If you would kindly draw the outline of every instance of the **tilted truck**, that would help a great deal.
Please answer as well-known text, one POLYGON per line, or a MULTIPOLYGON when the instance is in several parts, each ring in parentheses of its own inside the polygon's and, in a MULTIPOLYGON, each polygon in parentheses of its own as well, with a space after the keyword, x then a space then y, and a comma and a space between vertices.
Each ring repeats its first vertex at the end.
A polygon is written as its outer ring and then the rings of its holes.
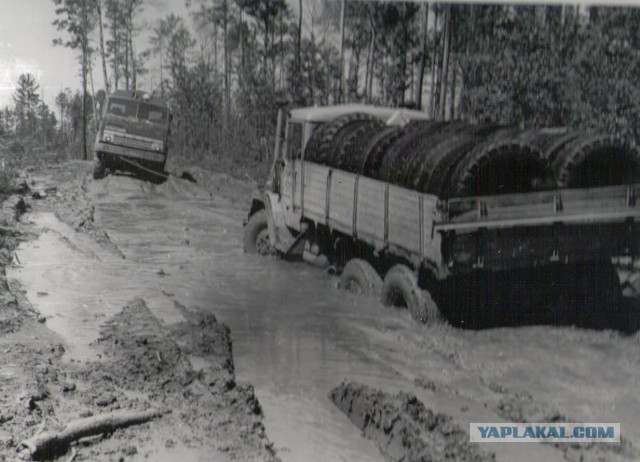
POLYGON ((147 93, 138 91, 117 90, 107 97, 102 109, 102 116, 94 147, 94 168, 93 175, 95 179, 103 178, 110 171, 128 171, 138 174, 150 174, 156 178, 164 174, 167 157, 171 116, 167 103, 163 99, 152 97, 147 93))
POLYGON ((611 258, 634 263, 640 245, 638 193, 640 186, 640 155, 634 145, 612 137, 561 128, 522 130, 491 124, 480 125, 431 121, 423 112, 365 105, 343 105, 279 110, 273 163, 267 184, 253 200, 244 229, 244 248, 248 253, 275 253, 285 258, 303 257, 307 261, 332 266, 340 276, 340 286, 352 291, 379 296, 385 305, 404 306, 419 322, 434 323, 444 320, 438 305, 448 305, 446 318, 455 318, 457 310, 486 301, 475 291, 482 280, 497 283, 510 278, 511 288, 530 281, 555 286, 563 277, 574 293, 567 295, 566 290, 537 289, 544 297, 587 297, 583 310, 599 311, 583 315, 595 322, 610 315, 588 301, 593 292, 604 296, 604 307, 615 306, 622 291, 611 258))

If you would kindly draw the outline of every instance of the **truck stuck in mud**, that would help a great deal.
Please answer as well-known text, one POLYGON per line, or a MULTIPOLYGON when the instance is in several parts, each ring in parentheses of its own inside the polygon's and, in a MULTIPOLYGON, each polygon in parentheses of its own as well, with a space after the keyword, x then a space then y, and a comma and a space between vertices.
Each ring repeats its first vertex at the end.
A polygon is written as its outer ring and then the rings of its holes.
POLYGON ((102 110, 102 116, 94 147, 95 152, 93 178, 98 179, 103 178, 107 173, 118 170, 142 174, 149 174, 156 177, 164 174, 167 157, 171 115, 166 102, 159 98, 152 97, 145 92, 118 90, 108 96, 102 110))
POLYGON ((640 153, 634 145, 611 136, 559 128, 522 130, 493 124, 478 125, 428 120, 426 114, 417 111, 353 104, 279 111, 273 165, 266 186, 252 202, 243 240, 247 253, 276 253, 285 258, 297 257, 334 269, 340 276, 341 288, 378 297, 384 305, 406 307, 417 322, 429 323, 448 321, 459 326, 481 326, 488 313, 521 325, 547 310, 545 322, 607 327, 624 321, 620 310, 622 290, 612 259, 635 262, 640 245, 638 194, 640 187, 640 153), (549 307, 558 304, 571 307, 562 316, 549 307), (521 308, 513 308, 516 297, 521 308))

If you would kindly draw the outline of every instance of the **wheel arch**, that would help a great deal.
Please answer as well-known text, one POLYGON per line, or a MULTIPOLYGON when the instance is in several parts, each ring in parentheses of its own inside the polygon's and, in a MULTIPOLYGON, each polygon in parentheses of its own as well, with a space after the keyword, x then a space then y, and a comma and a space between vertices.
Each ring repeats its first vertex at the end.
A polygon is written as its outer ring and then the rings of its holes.
POLYGON ((263 199, 255 198, 253 198, 252 201, 248 216, 249 219, 256 213, 261 210, 265 209, 266 207, 263 199))

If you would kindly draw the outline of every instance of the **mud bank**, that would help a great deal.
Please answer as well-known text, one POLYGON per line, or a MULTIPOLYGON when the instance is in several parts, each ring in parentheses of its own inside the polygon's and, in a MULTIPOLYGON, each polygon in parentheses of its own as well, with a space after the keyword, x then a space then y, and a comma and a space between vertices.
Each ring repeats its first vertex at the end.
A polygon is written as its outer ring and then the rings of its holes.
POLYGON ((87 449, 89 460, 107 460, 116 452, 133 452, 148 460, 174 460, 178 457, 194 460, 207 456, 220 459, 278 461, 264 432, 261 409, 251 386, 235 384, 229 332, 227 327, 218 323, 214 316, 188 312, 184 307, 185 321, 168 328, 154 316, 142 299, 135 299, 105 323, 94 346, 101 356, 101 360, 88 362, 71 375, 72 380, 81 382, 83 387, 75 387, 70 393, 91 413, 95 414, 122 409, 135 410, 160 410, 165 412, 162 418, 121 432, 87 449))
POLYGON ((100 336, 94 346, 100 357, 98 361, 67 361, 63 343, 43 325, 25 315, 15 317, 20 320, 13 332, 0 334, 1 366, 0 459, 67 460, 71 455, 76 460, 106 461, 121 460, 187 461, 203 460, 278 461, 262 425, 262 411, 251 386, 235 384, 229 330, 212 316, 185 311, 186 321, 167 328, 153 316, 143 300, 137 299, 124 307, 122 311, 104 323, 100 336), (47 452, 32 454, 23 444, 27 439, 45 432, 55 433, 62 430, 66 423, 82 417, 99 416, 121 410, 134 411, 158 411, 163 414, 159 419, 73 442, 70 446, 51 447, 47 452))
POLYGON ((342 384, 330 392, 330 398, 339 409, 346 414, 356 427, 360 428, 366 437, 376 442, 386 461, 452 461, 486 462, 495 461, 495 455, 480 449, 478 445, 472 445, 469 441, 469 434, 455 423, 449 416, 429 410, 413 394, 403 393, 393 395, 375 390, 367 386, 351 382, 342 384))
MULTIPOLYGON (((557 422, 578 422, 579 420, 566 415, 555 406, 548 403, 541 403, 528 393, 515 393, 500 388, 499 392, 504 394, 504 398, 500 399, 496 407, 496 413, 507 421, 518 423, 557 422)), ((565 459, 569 461, 619 461, 640 460, 640 453, 626 437, 622 436, 619 444, 573 443, 554 444, 555 448, 563 452, 565 459)))

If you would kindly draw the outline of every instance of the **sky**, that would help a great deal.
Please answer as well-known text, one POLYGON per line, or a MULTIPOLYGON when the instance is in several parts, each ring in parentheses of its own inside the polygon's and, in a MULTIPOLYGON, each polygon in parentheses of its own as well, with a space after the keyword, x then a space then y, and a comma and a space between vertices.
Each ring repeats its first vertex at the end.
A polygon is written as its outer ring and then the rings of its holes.
MULTIPOLYGON (((55 18, 55 6, 52 0, 0 0, 0 108, 12 103, 12 97, 19 75, 23 73, 32 73, 39 83, 46 103, 55 111, 55 97, 65 86, 74 90, 81 88, 81 81, 77 53, 66 48, 52 45, 53 39, 64 35, 51 24, 55 18)), ((154 0, 154 5, 146 8, 141 19, 151 23, 171 12, 182 14, 186 11, 183 0, 154 0)), ((94 67, 94 78, 97 86, 102 87, 101 71, 95 62, 94 67)))

